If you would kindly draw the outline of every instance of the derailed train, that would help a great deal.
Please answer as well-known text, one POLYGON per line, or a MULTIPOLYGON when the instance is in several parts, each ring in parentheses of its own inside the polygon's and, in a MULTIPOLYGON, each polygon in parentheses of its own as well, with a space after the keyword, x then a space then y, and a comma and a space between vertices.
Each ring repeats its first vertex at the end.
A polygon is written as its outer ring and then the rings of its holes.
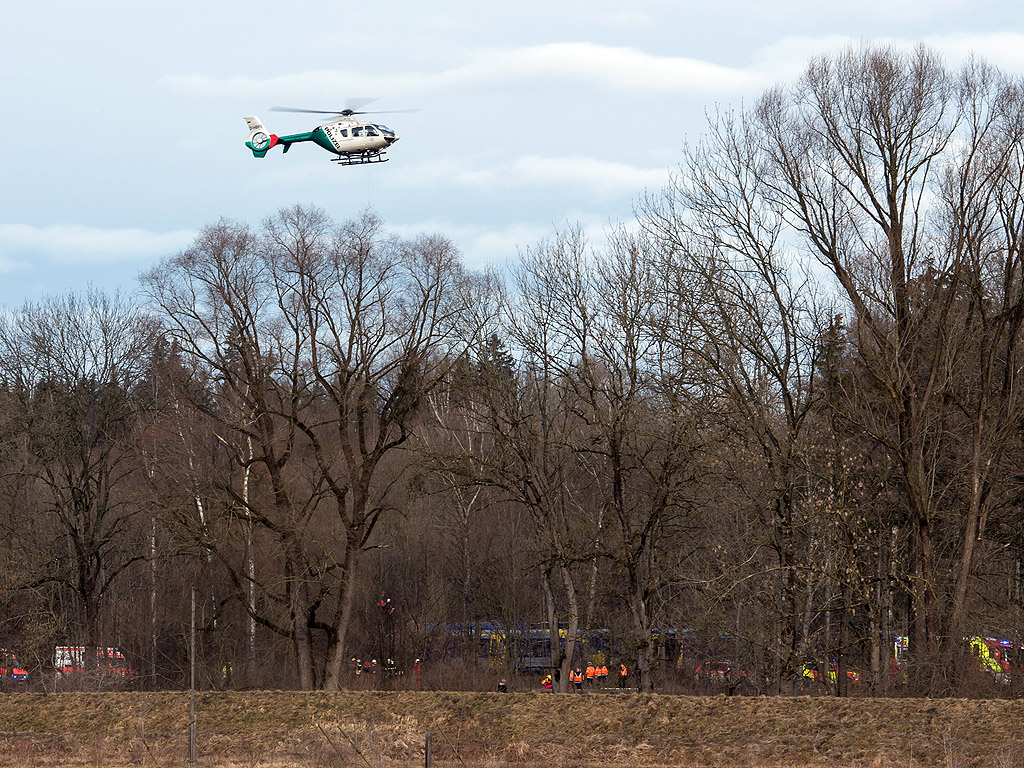
MULTIPOLYGON (((727 687, 731 690, 762 690, 768 682, 758 671, 766 659, 748 642, 729 635, 693 630, 655 630, 652 634, 655 662, 664 675, 691 681, 702 687, 727 687)), ((455 643, 469 639, 475 644, 477 664, 520 672, 541 674, 550 671, 550 635, 546 622, 505 625, 497 622, 481 621, 463 625, 453 624, 434 625, 429 629, 433 639, 430 656, 437 660, 452 654, 455 643)), ((965 658, 974 673, 999 685, 1024 684, 1024 643, 990 637, 972 636, 964 639, 965 658)), ((590 660, 607 663, 635 657, 636 641, 626 633, 604 628, 579 633, 575 647, 573 665, 584 665, 590 660)), ((793 673, 801 690, 834 689, 839 678, 839 665, 834 657, 826 654, 821 658, 807 658, 793 673)), ((890 686, 906 684, 910 675, 909 640, 898 636, 893 643, 888 672, 890 686)), ((848 658, 845 673, 847 686, 862 686, 869 682, 869 676, 848 658)), ((562 625, 558 630, 559 643, 565 648, 568 630, 562 625)))

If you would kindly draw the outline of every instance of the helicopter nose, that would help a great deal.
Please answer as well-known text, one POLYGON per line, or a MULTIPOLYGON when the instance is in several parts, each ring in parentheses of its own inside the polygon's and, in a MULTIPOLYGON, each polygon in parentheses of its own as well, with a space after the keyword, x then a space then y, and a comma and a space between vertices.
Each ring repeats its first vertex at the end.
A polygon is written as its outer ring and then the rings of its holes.
POLYGON ((400 137, 397 135, 392 136, 386 137, 386 139, 388 146, 389 146, 398 141, 400 137))

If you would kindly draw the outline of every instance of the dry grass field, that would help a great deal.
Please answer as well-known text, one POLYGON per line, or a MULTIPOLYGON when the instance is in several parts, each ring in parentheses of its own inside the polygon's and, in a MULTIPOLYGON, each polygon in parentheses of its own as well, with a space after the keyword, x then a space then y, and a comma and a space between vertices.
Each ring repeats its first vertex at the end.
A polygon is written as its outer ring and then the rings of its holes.
MULTIPOLYGON (((206 692, 197 696, 199 765, 280 768, 306 766, 383 768, 424 765, 424 733, 432 731, 433 764, 439 768, 504 766, 569 768, 684 766, 696 768, 781 768, 785 767, 844 768, 993 767, 1024 766, 1024 702, 1004 700, 849 699, 577 694, 573 695, 421 692, 389 693, 206 692)), ((186 756, 187 693, 0 694, 0 766, 182 766, 186 756)))

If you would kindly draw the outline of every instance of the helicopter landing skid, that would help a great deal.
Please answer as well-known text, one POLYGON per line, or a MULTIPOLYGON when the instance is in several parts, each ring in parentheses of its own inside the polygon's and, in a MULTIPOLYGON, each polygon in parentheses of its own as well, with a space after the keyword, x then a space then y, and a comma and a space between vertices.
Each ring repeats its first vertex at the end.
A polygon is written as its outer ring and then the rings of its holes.
POLYGON ((378 163, 386 162, 389 160, 382 151, 377 153, 352 155, 340 155, 331 161, 343 166, 348 166, 361 164, 378 163))

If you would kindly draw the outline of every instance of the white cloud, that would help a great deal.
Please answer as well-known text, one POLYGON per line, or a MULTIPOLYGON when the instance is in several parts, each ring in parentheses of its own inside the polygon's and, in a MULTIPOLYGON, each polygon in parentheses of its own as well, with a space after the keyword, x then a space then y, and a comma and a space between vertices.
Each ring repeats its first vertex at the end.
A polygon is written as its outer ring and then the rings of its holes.
POLYGON ((553 233, 555 225, 545 226, 531 222, 513 222, 503 226, 473 225, 459 224, 448 219, 432 218, 399 225, 388 225, 389 230, 403 237, 414 237, 423 233, 441 233, 457 245, 462 253, 467 265, 473 268, 483 268, 488 266, 503 267, 506 262, 516 259, 521 249, 533 245, 553 233))
POLYGON ((560 157, 543 157, 534 155, 520 158, 513 163, 513 178, 520 183, 530 185, 556 185, 565 184, 576 187, 583 186, 588 190, 609 193, 628 191, 640 191, 646 188, 664 186, 668 177, 668 168, 645 169, 622 163, 578 156, 560 157))
POLYGON ((3 252, 3 246, 0 242, 0 274, 5 274, 26 269, 29 265, 27 263, 18 261, 12 258, 3 252))
MULTIPOLYGON (((963 63, 971 53, 976 54, 993 64, 1006 70, 1018 73, 1024 73, 1024 34, 1009 32, 999 32, 988 34, 963 34, 925 37, 923 42, 937 49, 946 56, 950 63, 963 63)), ((912 43, 904 42, 908 47, 912 43)))
POLYGON ((809 60, 824 53, 840 51, 852 46, 858 45, 861 41, 849 36, 839 35, 809 36, 789 36, 756 51, 753 56, 755 67, 762 72, 770 83, 791 82, 799 76, 807 67, 809 60))
POLYGON ((668 168, 642 168, 623 163, 581 156, 548 157, 537 155, 527 155, 487 167, 471 167, 450 159, 430 160, 409 166, 401 177, 396 177, 393 183, 395 187, 415 187, 442 184, 480 189, 494 189, 532 187, 571 187, 577 192, 600 196, 636 193, 648 188, 659 188, 667 182, 668 168))
MULTIPOLYGON (((162 233, 139 229, 106 229, 74 225, 56 225, 40 227, 18 224, 0 224, 0 253, 42 256, 53 262, 66 263, 108 264, 152 258, 179 250, 195 237, 193 230, 176 230, 162 233)), ((0 257, 0 271, 4 271, 4 264, 18 265, 9 258, 0 257)))
POLYGON ((415 188, 425 186, 435 186, 439 184, 483 189, 492 187, 501 180, 499 171, 495 168, 491 169, 472 168, 461 162, 452 159, 442 158, 409 163, 405 165, 401 176, 397 176, 389 183, 396 188, 415 188))
POLYGON ((805 70, 810 59, 820 55, 862 45, 891 45, 900 50, 911 50, 922 42, 942 55, 950 67, 963 63, 973 52, 992 64, 1011 72, 1024 73, 1024 34, 1009 32, 982 34, 931 35, 913 39, 897 37, 877 37, 862 39, 841 35, 807 36, 789 36, 758 50, 754 55, 755 67, 773 82, 792 82, 805 70))
POLYGON ((489 62, 495 73, 506 72, 520 76, 539 76, 592 81, 621 90, 636 91, 701 92, 706 93, 740 90, 759 84, 761 77, 753 72, 690 58, 655 56, 633 48, 611 47, 590 43, 554 43, 548 45, 492 54, 489 62))
POLYGON ((929 22, 944 15, 949 16, 970 5, 969 0, 902 0, 898 3, 891 0, 832 0, 828 3, 823 3, 818 0, 778 0, 754 2, 750 0, 720 0, 723 6, 731 9, 733 13, 745 13, 763 19, 771 15, 778 19, 798 19, 804 22, 830 23, 847 22, 850 18, 873 21, 882 21, 890 26, 895 22, 918 21, 929 22))
POLYGON ((551 236, 554 230, 554 225, 547 227, 534 223, 519 222, 499 228, 478 230, 465 243, 463 249, 470 264, 486 264, 502 267, 517 260, 522 251, 551 236))
POLYGON ((922 39, 956 63, 974 50, 1001 67, 1024 71, 1024 35, 1012 31, 983 34, 934 35, 916 39, 885 37, 859 38, 838 34, 787 37, 752 52, 743 66, 727 66, 695 58, 654 55, 635 48, 610 46, 591 42, 559 42, 518 48, 478 50, 466 54, 468 60, 461 65, 433 71, 380 72, 334 69, 306 71, 265 78, 242 76, 221 78, 202 74, 167 75, 162 82, 172 90, 206 97, 273 98, 322 101, 323 93, 348 92, 353 81, 365 92, 409 99, 443 91, 513 83, 551 82, 584 84, 618 92, 676 94, 729 99, 736 94, 755 94, 776 82, 792 80, 802 72, 810 57, 852 45, 886 43, 909 49, 922 39))
MULTIPOLYGON (((581 228, 591 249, 599 250, 607 245, 611 223, 606 217, 580 211, 571 213, 562 220, 545 223, 519 221, 497 226, 476 225, 463 225, 447 219, 427 219, 396 226, 389 225, 389 230, 403 237, 413 237, 422 233, 440 232, 457 244, 462 253, 466 264, 472 268, 496 267, 503 268, 508 264, 516 262, 524 251, 554 238, 557 232, 570 224, 581 228)), ((631 228, 636 227, 636 222, 628 221, 622 225, 631 228)))
POLYGON ((715 94, 761 87, 765 82, 763 74, 754 69, 729 67, 693 58, 657 56, 633 48, 608 46, 587 42, 559 42, 544 45, 509 49, 493 49, 473 52, 468 63, 439 71, 380 74, 342 70, 320 70, 294 73, 271 78, 238 77, 220 78, 200 74, 170 75, 163 79, 164 84, 174 90, 209 97, 234 96, 251 98, 272 93, 295 98, 321 97, 323 93, 345 92, 349 83, 356 82, 368 93, 411 95, 504 82, 527 81, 586 82, 617 90, 631 91, 715 94))

